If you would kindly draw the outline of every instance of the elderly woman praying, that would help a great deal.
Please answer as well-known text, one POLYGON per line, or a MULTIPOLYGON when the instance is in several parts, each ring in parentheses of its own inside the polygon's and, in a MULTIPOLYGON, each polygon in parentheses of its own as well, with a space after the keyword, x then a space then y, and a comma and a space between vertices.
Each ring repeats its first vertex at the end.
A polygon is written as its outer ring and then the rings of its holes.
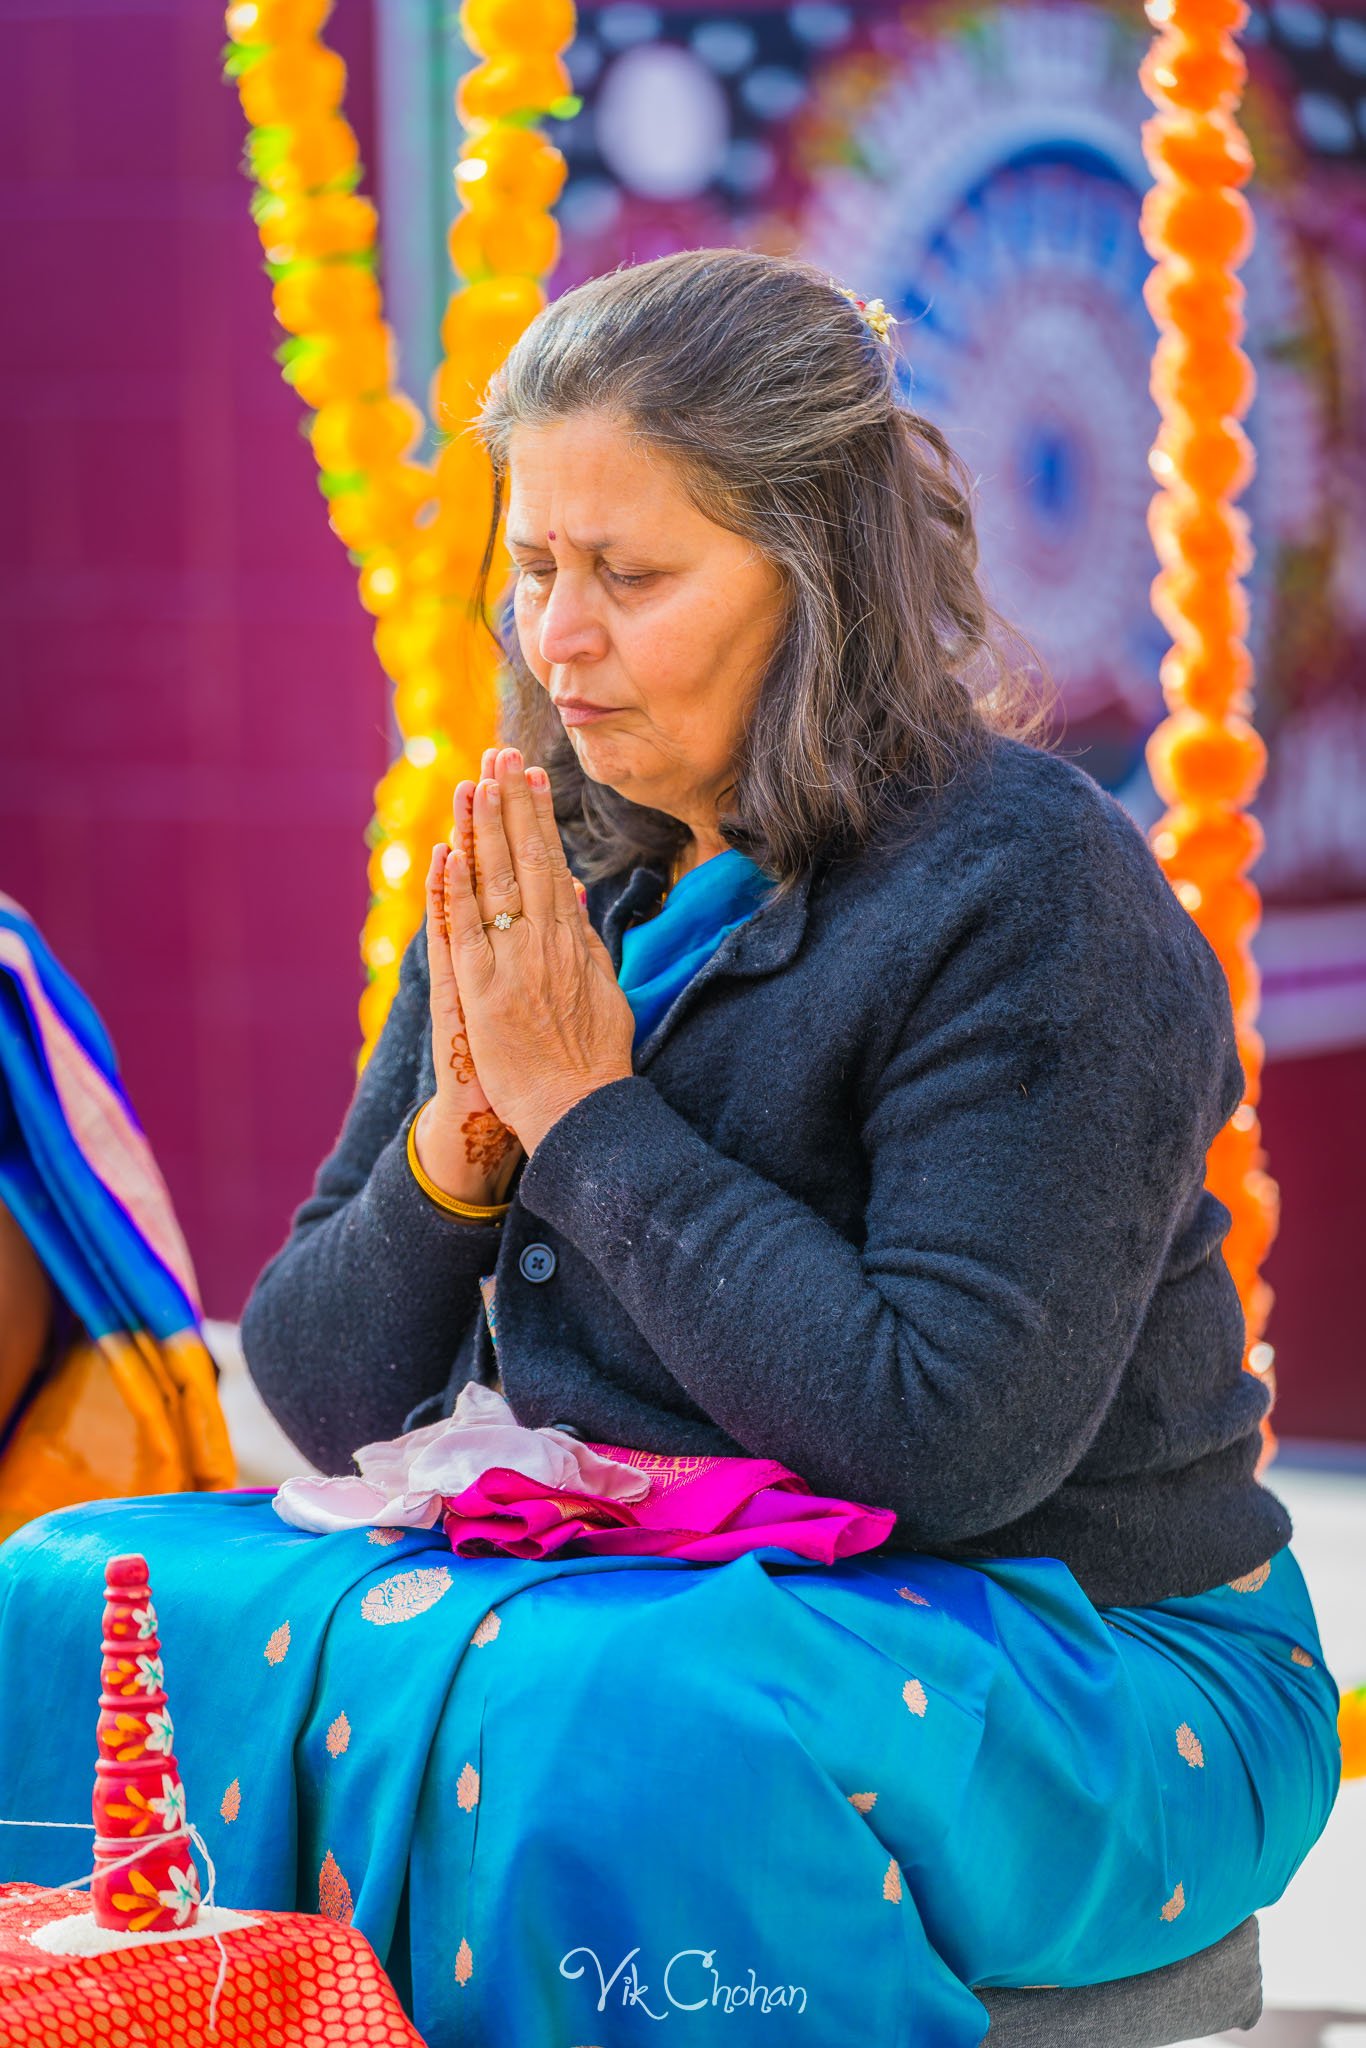
POLYGON ((884 1545, 826 1566, 771 1545, 711 1567, 668 1555, 453 1556, 439 1529, 284 1530, 259 1498, 160 1503, 120 1540, 151 1553, 168 1654, 225 1542, 234 1564, 205 1596, 216 1628, 293 1624, 289 1658, 225 1671, 200 1766, 207 1789, 241 1779, 241 1816, 215 1849, 243 1904, 291 1904, 335 1864, 430 2042, 627 2041, 648 2016, 722 2043, 738 2006, 761 2005, 770 2042, 973 2048, 986 2024, 974 1987, 1119 1979, 1197 1953, 1279 1894, 1322 1829, 1337 1788, 1336 1704, 1283 1504, 1258 1477, 1269 1389, 1244 1367, 1244 1317, 1221 1249, 1230 1214, 1204 1185, 1206 1151, 1245 1093, 1224 973, 1125 809, 1051 746, 979 579, 970 476, 933 422, 908 404, 895 338, 848 289, 799 259, 707 248, 624 268, 568 291, 533 320, 493 379, 478 420, 497 486, 479 593, 486 616, 499 526, 514 566, 499 744, 455 791, 453 843, 432 849, 426 917, 336 1143, 244 1312, 249 1370, 288 1436, 329 1475, 360 1447, 447 1420, 469 1386, 497 1389, 521 1425, 668 1460, 768 1459, 813 1490, 894 1513, 884 1545), (270 1743, 269 1785, 298 1820, 249 1838, 248 1750, 270 1743))

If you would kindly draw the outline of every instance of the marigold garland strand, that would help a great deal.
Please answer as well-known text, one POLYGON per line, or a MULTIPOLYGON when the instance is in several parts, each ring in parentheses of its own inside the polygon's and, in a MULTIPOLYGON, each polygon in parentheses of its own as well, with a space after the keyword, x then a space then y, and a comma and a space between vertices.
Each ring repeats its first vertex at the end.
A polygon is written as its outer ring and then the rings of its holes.
POLYGON ((368 873, 373 897, 360 944, 369 979, 361 1001, 362 1063, 375 1043, 392 999, 404 945, 421 923, 426 849, 450 833, 452 788, 461 775, 477 775, 480 754, 495 730, 497 653, 468 606, 492 503, 490 463, 467 429, 489 377, 546 298, 541 279, 558 258, 558 229, 549 212, 564 182, 564 158, 534 129, 537 119, 576 110, 561 52, 575 32, 572 0, 468 0, 459 19, 469 47, 483 60, 461 80, 456 107, 468 134, 455 175, 460 208, 447 245, 463 284, 454 291, 441 329, 444 358, 430 392, 433 419, 444 441, 431 465, 412 458, 426 426, 420 410, 395 388, 395 351, 376 276, 377 216, 360 193, 357 138, 341 112, 346 67, 319 39, 333 0, 236 0, 227 8, 227 72, 236 81, 248 123, 247 167, 256 184, 253 209, 272 278, 276 316, 290 338, 278 352, 286 377, 313 411, 307 425, 332 526, 358 565, 361 601, 376 619, 375 650, 392 683, 403 750, 377 786, 368 873))
MULTIPOLYGON (((1159 488, 1148 521, 1161 568, 1151 589, 1155 611, 1173 638, 1160 674, 1169 714, 1150 737, 1146 758, 1166 810, 1152 830, 1152 846, 1177 894, 1216 952, 1228 977, 1245 1083, 1244 1099, 1208 1153, 1207 1183, 1233 1217, 1224 1249, 1246 1315, 1246 1364, 1274 1385, 1269 1347, 1262 1340, 1272 1295, 1259 1273, 1277 1226, 1277 1189, 1266 1170, 1257 1115, 1264 1045, 1254 1026, 1260 986, 1249 943, 1260 919, 1260 894, 1245 872, 1262 848, 1263 832, 1247 810, 1265 772, 1266 748, 1252 725, 1252 666, 1246 643, 1249 609, 1243 581, 1253 559, 1248 517, 1234 505, 1253 472, 1253 450, 1240 424, 1252 400, 1255 378, 1243 349, 1245 289, 1235 274, 1251 250, 1254 221, 1242 189, 1254 171, 1251 151, 1236 117, 1247 68, 1235 36, 1248 19, 1244 0, 1150 0, 1145 11, 1157 34, 1141 68, 1142 84, 1158 110, 1142 130, 1145 155, 1155 181, 1143 204, 1142 233, 1155 262, 1144 292, 1159 329, 1151 387, 1163 421, 1149 462, 1159 488)), ((1263 1464, 1276 1445, 1269 1418, 1264 1423, 1263 1464)))

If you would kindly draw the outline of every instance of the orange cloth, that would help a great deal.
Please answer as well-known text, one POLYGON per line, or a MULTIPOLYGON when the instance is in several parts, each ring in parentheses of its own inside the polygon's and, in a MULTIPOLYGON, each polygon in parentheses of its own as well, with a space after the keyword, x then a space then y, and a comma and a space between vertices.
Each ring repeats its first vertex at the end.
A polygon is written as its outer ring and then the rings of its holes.
POLYGON ((24 1938, 37 1927, 89 1909, 84 1893, 47 1891, 27 1884, 0 1885, 0 2048, 160 2048, 168 2042, 187 2048, 304 2048, 425 2048, 367 1941, 356 1929, 331 1918, 293 1913, 261 1913, 257 1924, 222 1936, 229 1962, 212 2037, 208 2031, 209 2005, 220 1963, 220 1951, 212 1939, 156 1944, 90 1957, 50 1956, 24 1938))
POLYGON ((30 1400, 0 1458, 0 1540, 37 1515, 77 1502, 189 1490, 217 1490, 234 1484, 235 1462, 218 1402, 213 1363, 197 1332, 184 1331, 158 1341, 145 1333, 111 1332, 95 1340, 77 1338, 30 1400))

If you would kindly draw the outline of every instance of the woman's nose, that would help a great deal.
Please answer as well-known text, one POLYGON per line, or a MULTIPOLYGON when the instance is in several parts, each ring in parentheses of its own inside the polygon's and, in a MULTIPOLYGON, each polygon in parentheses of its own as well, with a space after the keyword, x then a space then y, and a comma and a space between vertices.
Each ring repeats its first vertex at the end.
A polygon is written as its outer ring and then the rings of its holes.
POLYGON ((541 613, 539 629, 539 648, 543 660, 552 665, 564 665, 572 660, 598 657, 605 651, 606 635, 593 607, 591 587, 585 589, 577 579, 559 574, 541 613))

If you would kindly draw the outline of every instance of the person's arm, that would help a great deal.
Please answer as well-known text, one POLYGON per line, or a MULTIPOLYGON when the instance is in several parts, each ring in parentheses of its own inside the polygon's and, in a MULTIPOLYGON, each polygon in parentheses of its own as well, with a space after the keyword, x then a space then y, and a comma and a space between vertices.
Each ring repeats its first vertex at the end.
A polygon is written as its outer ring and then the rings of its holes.
POLYGON ((1008 851, 945 943, 933 977, 868 1058, 860 1139, 870 1166, 865 1243, 859 1248, 799 1200, 706 1142, 643 1075, 620 1078, 577 1101, 539 1140, 523 1173, 519 1197, 593 1260, 673 1377, 737 1443, 794 1467, 817 1490, 894 1508, 912 1544, 968 1538, 1005 1524, 1052 1494, 1098 1433, 1175 1235, 1199 1201, 1206 1148, 1242 1093, 1231 1011, 1219 964, 1146 853, 1110 825, 1052 854, 1045 844, 1008 851))
POLYGON ((45 1354, 53 1319, 54 1295, 48 1275, 23 1229, 4 1202, 0 1200, 0 1430, 22 1400, 45 1354))
POLYGON ((420 1105, 418 1077, 423 1046, 431 1031, 429 975, 424 934, 420 931, 404 955, 395 1000, 356 1090, 337 1143, 318 1171, 312 1195, 296 1212, 287 1241, 258 1277, 242 1316, 241 1337, 250 1375, 282 1429, 313 1463, 329 1474, 351 1470, 351 1453, 366 1442, 393 1437, 415 1405, 447 1384, 461 1334, 478 1303, 478 1277, 495 1266, 500 1225, 465 1222, 433 1202, 414 1178, 406 1151, 408 1126, 420 1105))

